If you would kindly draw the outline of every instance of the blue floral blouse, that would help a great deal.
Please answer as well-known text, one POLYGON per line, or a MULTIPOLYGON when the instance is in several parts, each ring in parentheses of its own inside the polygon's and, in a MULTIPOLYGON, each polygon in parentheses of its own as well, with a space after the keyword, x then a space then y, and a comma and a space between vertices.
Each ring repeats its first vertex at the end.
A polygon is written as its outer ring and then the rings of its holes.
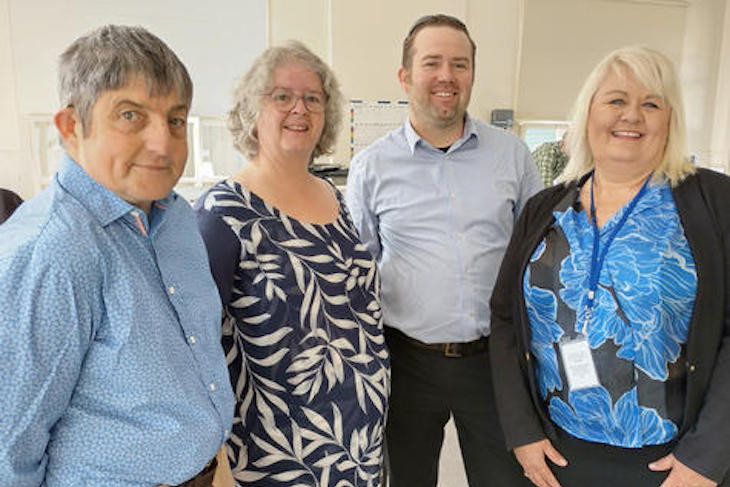
MULTIPOLYGON (((558 342, 579 337, 584 321, 594 230, 580 202, 568 197, 556 208, 554 224, 532 255, 523 282, 526 306, 531 328, 531 350, 534 355, 539 391, 546 403, 552 421, 573 436, 589 441, 630 448, 666 443, 675 437, 682 418, 686 375, 684 355, 687 336, 696 293, 697 279, 694 262, 668 184, 664 182, 650 185, 611 245, 601 271, 593 309, 586 333, 601 386, 569 391, 558 342)), ((600 231, 601 248, 624 213, 626 206, 615 213, 600 231)))

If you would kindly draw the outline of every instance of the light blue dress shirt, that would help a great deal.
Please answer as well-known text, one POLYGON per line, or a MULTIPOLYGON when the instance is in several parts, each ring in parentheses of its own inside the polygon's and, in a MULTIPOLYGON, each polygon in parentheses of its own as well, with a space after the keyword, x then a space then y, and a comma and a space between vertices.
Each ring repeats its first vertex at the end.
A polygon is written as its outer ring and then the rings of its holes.
POLYGON ((490 333, 489 301, 496 277, 515 222, 524 203, 542 186, 528 149, 516 136, 466 116, 463 136, 445 152, 430 145, 417 134, 409 122, 384 136, 356 155, 351 162, 348 178, 346 201, 362 240, 377 261, 381 274, 381 301, 385 324, 399 329, 409 336, 428 343, 468 342, 490 333))
POLYGON ((0 371, 0 485, 17 487, 34 486, 153 486, 161 483, 178 484, 197 474, 216 453, 231 427, 234 404, 226 364, 219 341, 221 305, 190 205, 174 193, 154 203, 149 216, 98 184, 67 156, 49 188, 25 204, 0 229, 0 371))

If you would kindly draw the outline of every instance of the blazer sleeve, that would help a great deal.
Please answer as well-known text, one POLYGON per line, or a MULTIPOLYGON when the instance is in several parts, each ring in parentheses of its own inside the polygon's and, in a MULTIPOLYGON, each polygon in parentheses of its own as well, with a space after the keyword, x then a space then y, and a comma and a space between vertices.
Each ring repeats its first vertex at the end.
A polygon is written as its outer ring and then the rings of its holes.
MULTIPOLYGON (((723 299, 722 314, 721 335, 718 349, 703 350, 702 354, 715 355, 708 386, 696 421, 679 441, 674 451, 675 456, 685 465, 718 483, 726 476, 730 467, 730 217, 727 212, 730 208, 730 178, 718 177, 704 178, 706 183, 703 193, 713 216, 721 245, 720 255, 710 262, 716 262, 718 258, 722 266, 722 281, 712 286, 712 291, 719 294, 709 299, 723 299)), ((702 329, 703 334, 711 332, 715 327, 703 320, 697 323, 702 329)), ((710 228, 704 232, 713 232, 710 228)))
POLYGON ((523 310, 520 281, 522 276, 520 267, 526 252, 530 251, 525 243, 529 238, 531 222, 530 216, 540 205, 540 195, 529 200, 517 221, 502 263, 490 302, 491 314, 490 359, 497 407, 508 450, 546 437, 530 395, 527 376, 527 368, 532 366, 529 351, 519 341, 524 340, 520 328, 521 314, 523 310))

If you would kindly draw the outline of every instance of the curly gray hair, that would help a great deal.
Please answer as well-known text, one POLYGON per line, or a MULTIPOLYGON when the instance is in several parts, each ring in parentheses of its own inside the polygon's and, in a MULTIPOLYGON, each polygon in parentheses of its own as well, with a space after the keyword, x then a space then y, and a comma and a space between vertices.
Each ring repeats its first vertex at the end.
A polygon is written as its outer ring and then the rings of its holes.
POLYGON ((152 95, 163 95, 174 91, 190 106, 192 100, 193 86, 188 71, 172 50, 160 39, 142 27, 135 26, 105 25, 74 41, 60 56, 58 84, 59 97, 62 107, 73 106, 81 119, 84 134, 88 135, 92 107, 103 92, 124 87, 131 76, 138 75, 144 78, 152 95))
POLYGON ((312 155, 313 159, 321 155, 332 153, 342 118, 343 97, 334 73, 329 66, 299 41, 289 41, 283 45, 268 48, 254 61, 248 70, 239 80, 234 88, 234 105, 228 113, 227 125, 233 140, 234 147, 248 158, 253 158, 258 154, 259 146, 257 123, 261 108, 262 94, 270 90, 274 71, 283 64, 293 60, 301 61, 313 72, 319 76, 326 99, 324 128, 312 155))

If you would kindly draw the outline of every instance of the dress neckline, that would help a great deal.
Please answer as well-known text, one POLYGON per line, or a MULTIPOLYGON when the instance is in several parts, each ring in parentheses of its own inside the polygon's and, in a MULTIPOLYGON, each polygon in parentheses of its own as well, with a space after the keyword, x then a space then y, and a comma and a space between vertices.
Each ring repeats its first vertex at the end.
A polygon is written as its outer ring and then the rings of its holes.
POLYGON ((304 226, 308 225, 312 226, 325 228, 334 226, 342 219, 343 213, 343 204, 341 194, 337 189, 329 180, 322 179, 332 187, 338 204, 338 210, 336 218, 329 222, 325 223, 319 223, 304 221, 298 218, 292 216, 282 211, 278 208, 265 200, 260 196, 243 185, 239 182, 232 178, 225 179, 226 184, 231 187, 238 193, 245 196, 246 193, 256 200, 262 203, 266 208, 270 209, 271 213, 278 218, 286 218, 287 220, 294 221, 304 226))

